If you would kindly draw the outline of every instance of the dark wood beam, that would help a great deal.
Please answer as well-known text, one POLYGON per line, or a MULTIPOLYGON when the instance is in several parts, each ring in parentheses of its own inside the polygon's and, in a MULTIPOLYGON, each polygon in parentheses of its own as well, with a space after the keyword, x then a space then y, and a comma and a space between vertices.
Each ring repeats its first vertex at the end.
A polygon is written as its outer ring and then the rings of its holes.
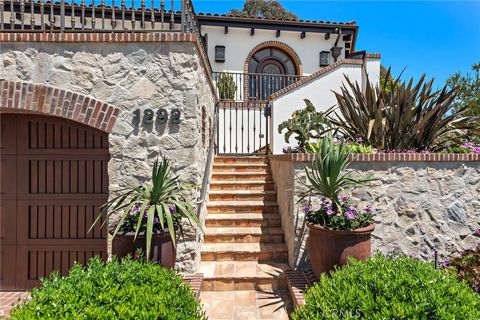
POLYGON ((277 38, 280 37, 281 31, 279 30, 276 31, 276 36, 277 38))
POLYGON ((252 28, 250 30, 250 34, 252 37, 255 33, 255 30, 256 29, 252 28))
POLYGON ((330 33, 326 33, 325 36, 325 40, 329 40, 330 38, 330 33))
POLYGON ((302 40, 303 39, 306 37, 306 32, 304 31, 302 31, 300 36, 302 40))
POLYGON ((351 39, 351 35, 344 35, 343 38, 344 41, 350 41, 351 39))
POLYGON ((228 34, 228 28, 230 27, 226 26, 224 28, 224 34, 228 34))

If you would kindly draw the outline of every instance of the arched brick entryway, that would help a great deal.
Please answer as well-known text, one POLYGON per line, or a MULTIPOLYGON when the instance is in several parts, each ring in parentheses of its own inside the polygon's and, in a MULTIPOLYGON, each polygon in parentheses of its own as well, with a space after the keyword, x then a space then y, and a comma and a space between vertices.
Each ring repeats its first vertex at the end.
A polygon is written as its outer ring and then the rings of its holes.
POLYGON ((66 275, 73 262, 86 263, 91 256, 98 255, 106 259, 106 229, 97 227, 88 232, 100 207, 108 198, 108 169, 109 153, 108 132, 114 124, 119 109, 89 97, 60 89, 20 82, 2 81, 0 112, 1 129, 0 140, 0 203, 0 239, 1 245, 0 290, 16 290, 27 289, 39 284, 39 279, 55 271, 66 275))

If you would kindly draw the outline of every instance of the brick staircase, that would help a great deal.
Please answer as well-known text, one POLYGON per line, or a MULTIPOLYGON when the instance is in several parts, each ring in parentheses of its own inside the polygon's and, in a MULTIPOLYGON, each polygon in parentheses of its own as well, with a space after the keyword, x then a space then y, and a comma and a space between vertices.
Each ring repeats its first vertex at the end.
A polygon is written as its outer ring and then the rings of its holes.
POLYGON ((217 157, 214 163, 209 195, 208 214, 206 218, 205 239, 201 255, 202 260, 199 272, 204 273, 203 291, 259 290, 275 290, 287 288, 285 271, 289 269, 287 262, 287 249, 284 242, 284 237, 269 164, 267 157, 217 157))

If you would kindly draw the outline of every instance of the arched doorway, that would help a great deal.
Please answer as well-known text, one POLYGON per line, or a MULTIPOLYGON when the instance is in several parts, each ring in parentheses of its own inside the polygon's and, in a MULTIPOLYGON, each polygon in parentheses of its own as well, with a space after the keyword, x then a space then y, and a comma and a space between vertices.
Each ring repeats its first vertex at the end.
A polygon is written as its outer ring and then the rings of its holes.
POLYGON ((277 47, 270 46, 261 48, 253 53, 248 61, 248 94, 249 100, 266 100, 267 97, 281 89, 297 81, 299 73, 299 69, 296 65, 293 58, 285 51, 277 47))
POLYGON ((65 119, 55 117, 26 114, 0 114, 1 128, 0 146, 1 150, 0 191, 1 204, 0 213, 1 228, 0 232, 1 246, 1 290, 21 290, 31 288, 39 284, 39 279, 47 276, 54 270, 65 276, 75 261, 84 265, 94 254, 106 259, 106 228, 101 229, 97 227, 88 232, 101 206, 108 198, 108 178, 107 167, 109 159, 108 134, 99 130, 65 119))

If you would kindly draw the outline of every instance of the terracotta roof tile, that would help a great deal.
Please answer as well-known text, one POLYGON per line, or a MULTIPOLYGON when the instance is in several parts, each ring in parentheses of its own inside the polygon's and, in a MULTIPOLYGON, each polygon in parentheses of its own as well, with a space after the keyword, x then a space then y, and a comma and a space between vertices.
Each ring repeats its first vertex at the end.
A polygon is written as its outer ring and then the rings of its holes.
POLYGON ((293 22, 309 24, 343 25, 348 26, 356 26, 356 21, 344 22, 340 22, 332 21, 334 22, 320 20, 316 21, 316 20, 289 19, 278 19, 272 18, 268 19, 264 17, 258 16, 242 16, 230 14, 226 14, 210 13, 209 12, 205 13, 200 12, 198 15, 200 17, 212 17, 229 18, 237 20, 255 20, 270 21, 293 22))

